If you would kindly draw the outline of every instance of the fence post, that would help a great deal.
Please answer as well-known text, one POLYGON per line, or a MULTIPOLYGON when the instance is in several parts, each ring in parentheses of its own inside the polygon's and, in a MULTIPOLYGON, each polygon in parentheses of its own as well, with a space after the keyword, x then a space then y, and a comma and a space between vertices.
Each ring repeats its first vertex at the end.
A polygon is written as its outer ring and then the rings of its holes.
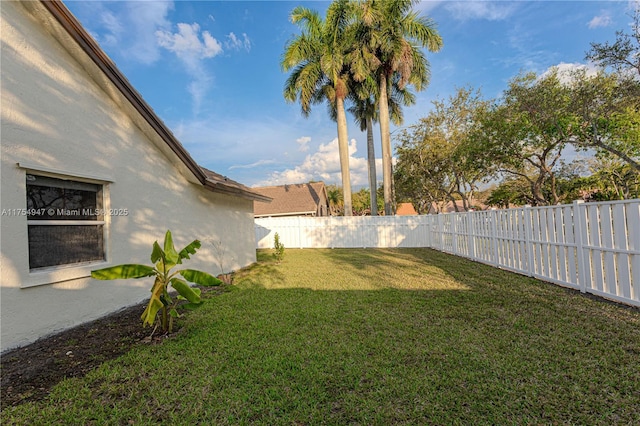
POLYGON ((466 213, 467 238, 467 248, 468 254, 470 259, 475 259, 475 243, 472 228, 473 226, 472 222, 472 218, 475 213, 476 212, 470 211, 466 213))
POLYGON ((331 249, 335 249, 334 244, 333 223, 333 217, 331 214, 329 217, 329 222, 328 226, 329 230, 328 230, 330 241, 329 240, 330 244, 329 245, 331 249))
POLYGON ((494 207, 490 210, 491 218, 491 236, 492 234, 491 241, 493 246, 493 250, 494 262, 495 266, 499 266, 499 252, 498 248, 497 229, 497 211, 494 207))
POLYGON ((524 212, 525 243, 525 247, 527 254, 527 269, 528 275, 533 277, 535 275, 534 258, 534 253, 532 239, 532 226, 531 205, 525 205, 523 210, 524 212))
POLYGON ((438 250, 443 251, 443 236, 442 227, 443 229, 442 220, 442 213, 438 213, 437 216, 437 223, 438 243, 438 250))
POLYGON ((451 222, 451 226, 452 238, 451 237, 452 245, 452 251, 454 255, 458 255, 457 236, 458 228, 457 224, 458 220, 459 212, 452 213, 453 217, 451 222))
POLYGON ((584 200, 575 200, 573 203, 574 228, 576 247, 576 254, 578 266, 578 278, 580 286, 580 290, 582 293, 586 293, 587 287, 587 273, 584 256, 584 246, 588 244, 585 239, 587 235, 588 224, 586 217, 586 209, 582 207, 584 206, 584 200))

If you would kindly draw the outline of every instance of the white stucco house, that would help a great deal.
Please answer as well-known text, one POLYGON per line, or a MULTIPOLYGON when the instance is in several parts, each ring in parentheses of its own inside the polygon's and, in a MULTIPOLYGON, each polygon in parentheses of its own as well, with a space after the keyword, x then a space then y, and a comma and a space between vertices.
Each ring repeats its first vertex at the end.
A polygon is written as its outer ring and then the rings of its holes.
POLYGON ((203 242, 202 248, 190 261, 189 266, 217 275, 220 271, 212 241, 221 242, 226 250, 225 273, 255 262, 253 202, 265 197, 240 184, 199 166, 64 5, 59 1, 1 1, 1 42, 0 297, 0 352, 32 342, 39 338, 105 315, 149 298, 150 280, 95 281, 90 278, 90 270, 122 263, 148 263, 152 243, 170 229, 179 248, 197 238, 203 242))

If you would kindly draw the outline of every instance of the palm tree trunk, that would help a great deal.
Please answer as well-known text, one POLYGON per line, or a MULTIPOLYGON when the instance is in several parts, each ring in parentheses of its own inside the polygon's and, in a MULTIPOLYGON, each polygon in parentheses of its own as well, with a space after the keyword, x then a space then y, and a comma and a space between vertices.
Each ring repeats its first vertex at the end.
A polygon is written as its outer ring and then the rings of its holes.
POLYGON ((337 97, 336 101, 339 154, 341 169, 343 192, 344 216, 352 216, 352 198, 350 182, 349 157, 346 113, 344 107, 344 98, 337 97))
POLYGON ((390 136, 390 122, 388 104, 387 79, 386 74, 380 77, 379 90, 379 118, 381 138, 382 148, 383 182, 384 203, 385 215, 393 215, 392 194, 392 181, 393 177, 392 172, 391 147, 390 136))
POLYGON ((375 155, 373 131, 373 124, 372 120, 369 116, 366 120, 367 132, 367 141, 368 163, 371 208, 370 211, 371 216, 377 216, 377 181, 375 159, 375 155))

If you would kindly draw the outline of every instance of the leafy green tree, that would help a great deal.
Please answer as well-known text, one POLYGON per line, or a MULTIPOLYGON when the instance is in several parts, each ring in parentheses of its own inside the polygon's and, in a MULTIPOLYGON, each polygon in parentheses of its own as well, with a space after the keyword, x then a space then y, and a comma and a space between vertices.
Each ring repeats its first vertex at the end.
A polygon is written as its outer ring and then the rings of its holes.
MULTIPOLYGON (((640 194, 640 176, 631 169, 629 165, 608 156, 596 156, 587 160, 577 160, 568 164, 562 164, 556 172, 556 188, 559 203, 569 203, 575 200, 582 199, 586 201, 610 201, 622 199, 637 198, 640 194)), ((492 189, 485 202, 488 205, 506 208, 528 204, 535 204, 527 180, 519 176, 507 176, 500 184, 492 189)), ((542 188, 543 193, 548 196, 551 192, 548 180, 542 188)))
POLYGON ((346 54, 352 45, 347 36, 348 21, 352 15, 353 4, 347 0, 335 0, 329 7, 324 21, 317 12, 300 6, 295 8, 291 15, 292 22, 300 26, 302 33, 286 44, 281 64, 285 72, 292 71, 285 84, 284 96, 287 101, 294 102, 298 100, 301 105, 303 115, 307 116, 310 112, 312 104, 328 101, 331 108, 335 108, 344 199, 345 215, 350 216, 352 209, 346 112, 345 105, 350 77, 346 54))
POLYGON ((532 203, 532 199, 529 182, 520 176, 508 176, 492 189, 485 202, 488 206, 492 206, 500 208, 510 208, 510 207, 527 205, 532 203))
POLYGON ((533 205, 541 205, 556 204, 559 200, 556 188, 555 168, 559 164, 564 148, 575 139, 577 124, 571 113, 572 102, 570 89, 559 81, 557 70, 541 76, 531 73, 518 76, 511 81, 501 100, 485 112, 479 120, 471 136, 472 142, 469 155, 475 159, 480 167, 498 174, 503 173, 513 176, 518 176, 528 182, 531 192, 533 205), (550 191, 546 196, 543 188, 548 180, 550 191))
POLYGON ((371 209, 370 198, 371 200, 370 191, 368 188, 364 188, 353 194, 353 202, 354 214, 358 216, 373 215, 377 214, 376 210, 382 210, 384 206, 381 199, 375 198, 378 200, 378 204, 374 208, 373 210, 371 209))
POLYGON ((433 21, 414 12, 413 7, 417 0, 389 0, 383 1, 365 0, 359 3, 358 16, 357 39, 359 43, 357 52, 360 60, 352 60, 352 66, 356 71, 356 75, 373 75, 378 83, 378 107, 382 149, 385 215, 393 215, 393 184, 389 102, 388 100, 394 76, 398 77, 398 88, 403 89, 410 84, 418 91, 427 86, 430 77, 429 64, 421 48, 436 52, 442 47, 442 39, 436 29, 433 21))
POLYGON ((640 75, 640 7, 636 7, 633 17, 630 34, 623 31, 616 31, 616 41, 612 44, 607 42, 603 43, 591 43, 591 49, 586 53, 586 58, 603 67, 610 67, 619 72, 623 72, 629 70, 636 72, 640 75))
POLYGON ((575 104, 582 122, 581 128, 582 132, 576 146, 583 148, 594 148, 599 151, 604 151, 627 163, 636 173, 640 173, 640 82, 638 78, 640 74, 640 8, 636 6, 632 17, 631 32, 617 31, 615 43, 591 43, 591 48, 586 55, 586 59, 591 60, 603 68, 611 67, 616 73, 611 74, 602 73, 590 78, 584 75, 573 76, 576 82, 575 93, 575 104))
POLYGON ((605 155, 597 155, 588 161, 588 166, 592 174, 587 178, 585 178, 586 184, 582 186, 585 193, 584 198, 591 199, 595 201, 605 201, 638 198, 640 198, 640 174, 627 163, 613 157, 605 155))
POLYGON ((488 176, 488 171, 478 166, 474 160, 469 138, 478 114, 488 108, 488 103, 482 100, 479 92, 468 88, 461 88, 446 101, 439 100, 433 101, 434 109, 416 124, 402 131, 398 138, 400 144, 397 148, 396 180, 399 197, 411 200, 417 212, 422 213, 424 209, 433 206, 440 206, 451 200, 455 209, 459 210, 457 200, 461 200, 464 210, 472 209, 471 200, 478 184, 488 176), (426 206, 419 203, 421 199, 427 202, 426 206))
POLYGON ((640 173, 640 80, 636 77, 619 74, 608 74, 601 72, 595 75, 587 75, 586 70, 578 70, 571 74, 569 85, 571 92, 571 106, 570 110, 576 123, 575 132, 575 137, 571 142, 579 149, 594 149, 601 153, 618 158, 640 173))
POLYGON ((442 172, 443 168, 442 159, 437 153, 424 144, 418 144, 414 146, 404 146, 409 143, 408 139, 396 148, 397 162, 395 170, 395 179, 397 188, 396 196, 399 201, 411 202, 418 214, 424 214, 429 212, 432 206, 436 207, 437 213, 447 195, 444 189, 445 185, 445 178, 442 172))

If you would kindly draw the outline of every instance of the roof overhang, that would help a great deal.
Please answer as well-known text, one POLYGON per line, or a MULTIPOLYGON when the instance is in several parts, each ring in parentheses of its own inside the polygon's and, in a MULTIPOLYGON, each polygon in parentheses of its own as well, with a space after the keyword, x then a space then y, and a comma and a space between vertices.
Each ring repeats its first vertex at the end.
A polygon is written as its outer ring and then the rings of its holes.
POLYGON ((222 193, 229 195, 233 195, 252 200, 256 201, 267 202, 271 202, 272 198, 264 196, 255 192, 251 191, 247 189, 242 189, 232 185, 225 185, 224 182, 208 178, 206 178, 205 181, 204 186, 209 189, 215 192, 222 193))
POLYGON ((273 217, 294 216, 316 216, 317 211, 308 211, 304 212, 294 212, 278 213, 266 214, 254 215, 255 218, 273 217))

